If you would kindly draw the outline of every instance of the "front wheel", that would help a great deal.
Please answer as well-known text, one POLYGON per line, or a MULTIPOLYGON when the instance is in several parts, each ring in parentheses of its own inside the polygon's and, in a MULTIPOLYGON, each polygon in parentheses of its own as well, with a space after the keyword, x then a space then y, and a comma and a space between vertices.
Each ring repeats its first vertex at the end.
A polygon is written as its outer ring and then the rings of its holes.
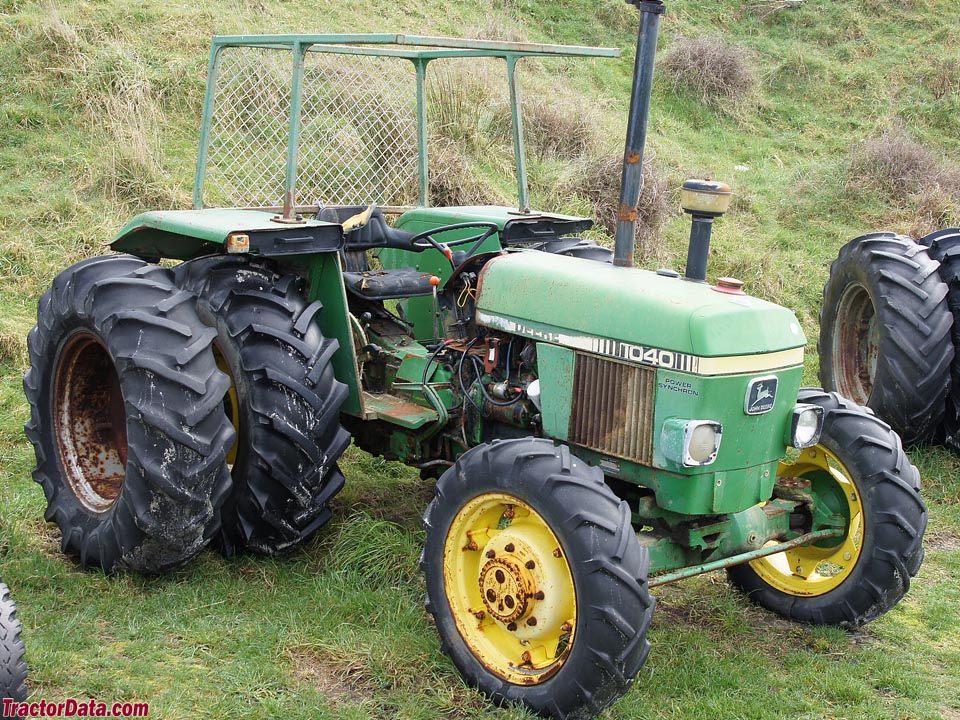
POLYGON ((927 522, 927 511, 919 493, 919 473, 904 453, 898 436, 884 423, 868 411, 834 393, 805 389, 800 392, 799 402, 824 407, 824 425, 820 444, 802 451, 795 462, 779 464, 775 495, 803 501, 804 533, 842 524, 845 534, 730 568, 729 580, 760 605, 795 621, 855 628, 877 618, 898 603, 909 589, 910 579, 918 570, 923 558, 922 538, 927 522))
POLYGON ((425 514, 426 538, 422 564, 426 575, 428 611, 433 615, 445 650, 466 681, 499 704, 520 703, 545 716, 556 718, 592 718, 628 690, 650 650, 646 635, 655 605, 647 590, 648 555, 635 538, 629 509, 604 483, 602 474, 549 440, 519 439, 478 446, 462 456, 437 482, 436 496, 425 514))

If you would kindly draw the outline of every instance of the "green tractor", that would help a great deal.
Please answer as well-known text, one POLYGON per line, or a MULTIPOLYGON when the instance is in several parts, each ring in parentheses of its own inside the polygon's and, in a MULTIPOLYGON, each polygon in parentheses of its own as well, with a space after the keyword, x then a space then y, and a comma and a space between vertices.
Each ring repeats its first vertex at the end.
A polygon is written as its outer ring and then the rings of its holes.
POLYGON ((641 19, 615 253, 578 238, 592 221, 528 209, 516 65, 527 58, 615 55, 602 49, 390 35, 217 37, 213 43, 193 211, 148 212, 133 219, 111 244, 120 254, 89 259, 62 272, 40 302, 24 384, 33 414, 25 429, 35 448, 49 519, 61 527, 63 548, 89 567, 157 573, 185 563, 212 542, 225 552, 276 553, 300 544, 330 518, 329 502, 345 482, 336 462, 348 444, 415 466, 438 481, 424 519, 427 602, 445 650, 466 681, 498 703, 519 703, 554 718, 591 718, 627 691, 648 655, 653 586, 720 569, 752 600, 792 620, 854 628, 879 616, 902 599, 921 563, 927 517, 916 468, 905 457, 899 437, 872 413, 835 394, 800 388, 806 338, 791 311, 745 294, 736 280, 705 281, 711 223, 725 211, 730 188, 711 181, 687 181, 681 195, 694 225, 685 275, 630 267, 661 1, 635 0, 641 19), (518 174, 518 207, 429 207, 424 86, 428 65, 453 58, 504 60, 507 67, 518 174), (351 131, 330 114, 382 92, 358 82, 349 94, 311 91, 344 56, 374 65, 367 77, 386 83, 388 63, 401 64, 418 87, 409 125, 419 140, 406 158, 367 155, 363 133, 352 133, 351 168, 379 188, 349 202, 298 203, 298 197, 332 197, 323 146, 351 131), (399 165, 415 169, 418 202, 411 209, 367 201, 404 184, 393 174, 399 165), (240 196, 237 208, 207 207, 206 192, 240 196), (273 204, 247 200, 250 188, 272 188, 273 204))

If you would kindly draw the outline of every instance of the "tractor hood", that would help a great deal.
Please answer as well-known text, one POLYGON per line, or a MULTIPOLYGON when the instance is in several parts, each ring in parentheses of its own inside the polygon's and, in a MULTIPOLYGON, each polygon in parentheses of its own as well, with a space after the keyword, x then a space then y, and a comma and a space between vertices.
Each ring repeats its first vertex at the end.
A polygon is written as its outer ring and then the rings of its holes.
POLYGON ((521 251, 495 258, 483 270, 477 304, 479 324, 552 343, 625 360, 703 374, 733 374, 801 364, 806 339, 794 314, 783 307, 745 295, 718 291, 709 285, 645 271, 532 251, 521 251))

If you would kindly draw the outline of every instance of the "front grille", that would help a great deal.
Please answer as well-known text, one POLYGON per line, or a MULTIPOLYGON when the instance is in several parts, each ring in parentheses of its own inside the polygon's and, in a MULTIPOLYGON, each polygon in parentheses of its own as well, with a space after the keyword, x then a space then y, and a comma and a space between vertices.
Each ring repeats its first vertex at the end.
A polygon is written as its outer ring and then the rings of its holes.
POLYGON ((573 404, 569 429, 569 441, 608 454, 643 464, 652 464, 653 443, 654 399, 656 372, 654 368, 611 361, 587 354, 577 353, 574 376, 573 404))

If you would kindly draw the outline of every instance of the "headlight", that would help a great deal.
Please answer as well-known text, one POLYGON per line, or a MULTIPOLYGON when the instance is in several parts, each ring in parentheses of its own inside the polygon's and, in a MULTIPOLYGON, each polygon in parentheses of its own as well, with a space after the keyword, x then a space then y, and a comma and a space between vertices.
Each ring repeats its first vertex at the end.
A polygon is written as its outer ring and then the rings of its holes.
POLYGON ((799 449, 810 447, 818 443, 821 435, 824 410, 821 406, 802 404, 797 404, 793 412, 788 443, 793 447, 799 449))
POLYGON ((692 467, 708 465, 716 460, 722 437, 722 425, 717 422, 705 420, 692 420, 672 419, 664 423, 661 439, 661 449, 667 459, 678 465, 692 467))

